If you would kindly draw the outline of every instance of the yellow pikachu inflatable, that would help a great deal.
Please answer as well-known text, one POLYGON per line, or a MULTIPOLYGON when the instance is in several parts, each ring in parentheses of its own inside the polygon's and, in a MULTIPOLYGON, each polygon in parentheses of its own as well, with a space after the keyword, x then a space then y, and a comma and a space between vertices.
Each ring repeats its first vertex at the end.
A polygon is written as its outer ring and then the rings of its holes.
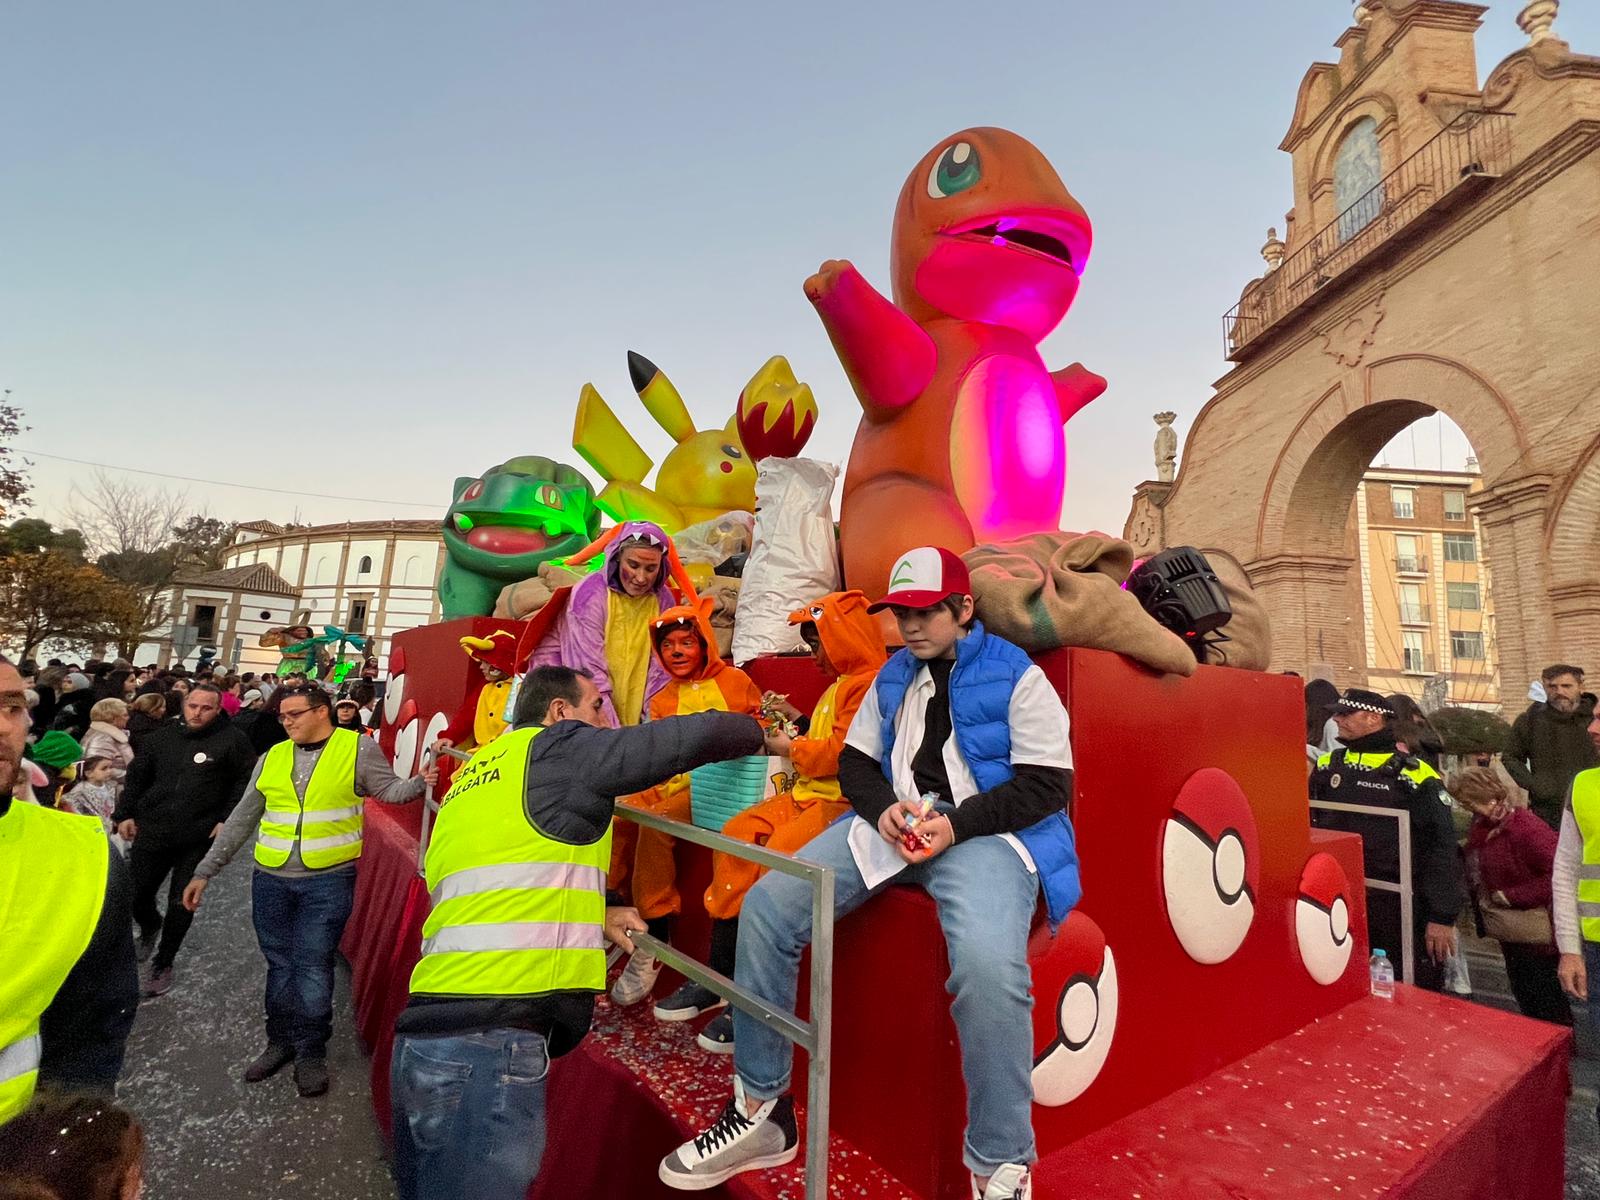
POLYGON ((598 506, 616 521, 643 520, 654 522, 670 534, 730 511, 754 511, 756 467, 740 441, 736 415, 721 429, 698 432, 680 394, 667 377, 645 357, 630 350, 628 360, 632 383, 649 415, 677 443, 662 462, 652 488, 643 483, 653 463, 591 383, 584 385, 580 394, 571 445, 607 482, 597 498, 598 506))

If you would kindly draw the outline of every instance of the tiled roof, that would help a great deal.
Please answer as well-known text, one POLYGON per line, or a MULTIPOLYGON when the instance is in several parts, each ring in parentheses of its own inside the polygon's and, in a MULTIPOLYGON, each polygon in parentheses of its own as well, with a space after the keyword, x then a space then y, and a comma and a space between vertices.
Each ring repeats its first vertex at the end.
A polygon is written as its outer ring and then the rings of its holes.
POLYGON ((280 576, 269 566, 263 563, 253 563, 181 578, 178 582, 187 586, 205 587, 291 597, 298 597, 298 591, 280 576))

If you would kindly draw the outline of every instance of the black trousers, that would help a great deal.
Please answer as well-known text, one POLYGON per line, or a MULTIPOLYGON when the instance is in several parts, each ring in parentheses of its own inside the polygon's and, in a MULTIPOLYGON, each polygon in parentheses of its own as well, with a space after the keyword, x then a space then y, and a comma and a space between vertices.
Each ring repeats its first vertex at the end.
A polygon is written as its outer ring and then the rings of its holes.
MULTIPOLYGON (((1373 948, 1383 947, 1394 965, 1397 982, 1403 979, 1400 896, 1395 893, 1374 889, 1367 889, 1369 939, 1373 948)), ((1412 948, 1413 984, 1422 989, 1438 992, 1443 990, 1444 974, 1442 966, 1433 962, 1427 952, 1425 941, 1426 919, 1414 914, 1412 948)))
POLYGON ((1574 1017, 1568 1000, 1560 985, 1557 974, 1558 956, 1547 947, 1502 942, 1500 945, 1511 990, 1522 1013, 1528 1017, 1570 1027, 1574 1025, 1574 1017))
POLYGON ((133 894, 132 913, 142 936, 149 936, 159 929, 162 937, 151 964, 156 969, 170 967, 192 923, 193 916, 181 903, 183 890, 193 877, 195 869, 210 849, 211 839, 187 843, 164 843, 137 836, 130 847, 129 864, 133 894), (165 915, 157 908, 156 898, 163 882, 170 875, 165 915))

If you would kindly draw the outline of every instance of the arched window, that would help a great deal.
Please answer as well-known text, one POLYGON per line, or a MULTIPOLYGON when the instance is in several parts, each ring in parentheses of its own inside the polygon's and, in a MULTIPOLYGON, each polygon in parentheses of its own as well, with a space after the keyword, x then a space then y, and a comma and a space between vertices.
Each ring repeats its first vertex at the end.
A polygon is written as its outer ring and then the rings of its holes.
POLYGON ((372 568, 372 557, 363 555, 360 559, 357 570, 359 574, 367 574, 371 572, 372 568))
POLYGON ((401 581, 402 585, 411 585, 421 583, 421 560, 419 555, 411 555, 405 561, 401 581))
POLYGON ((1369 117, 1360 119, 1349 128, 1338 150, 1334 165, 1334 191, 1338 212, 1338 240, 1343 243, 1369 224, 1380 214, 1384 202, 1382 161, 1375 120, 1369 117))

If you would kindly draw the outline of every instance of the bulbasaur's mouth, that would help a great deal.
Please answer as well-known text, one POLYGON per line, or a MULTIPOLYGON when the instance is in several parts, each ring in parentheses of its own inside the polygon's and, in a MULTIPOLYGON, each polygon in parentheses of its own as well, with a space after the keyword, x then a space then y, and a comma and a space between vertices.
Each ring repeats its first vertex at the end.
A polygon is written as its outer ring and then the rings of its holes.
POLYGON ((512 557, 546 552, 572 539, 587 539, 586 531, 571 529, 569 520, 556 515, 540 518, 532 514, 522 516, 500 512, 481 513, 452 512, 447 519, 446 527, 472 548, 491 554, 512 557))

